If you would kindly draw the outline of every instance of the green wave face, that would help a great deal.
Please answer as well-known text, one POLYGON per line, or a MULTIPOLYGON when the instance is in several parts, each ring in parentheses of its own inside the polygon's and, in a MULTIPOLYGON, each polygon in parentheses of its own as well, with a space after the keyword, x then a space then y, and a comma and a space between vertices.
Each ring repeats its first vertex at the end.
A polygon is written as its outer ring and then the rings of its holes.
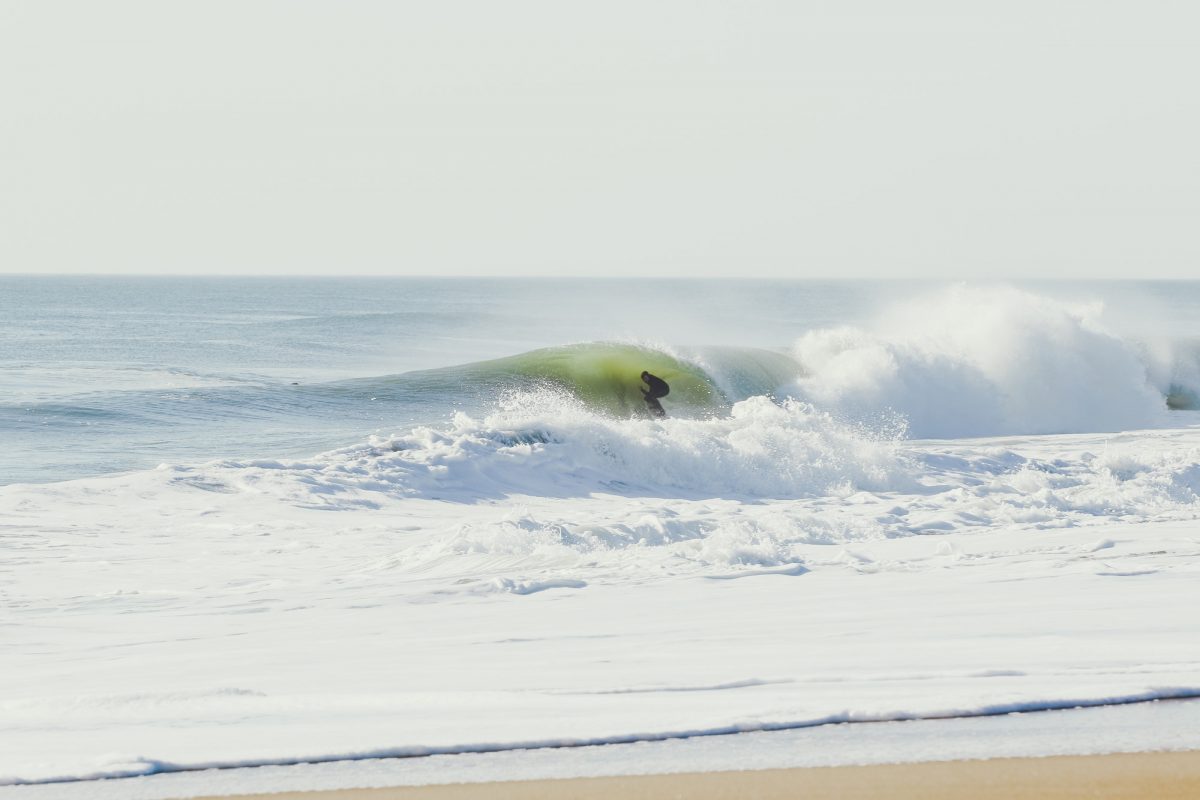
POLYGON ((732 400, 741 400, 752 396, 773 395, 802 376, 803 370, 797 361, 781 353, 756 348, 734 347, 704 348, 698 355, 709 373, 726 396, 732 400))
POLYGON ((403 397, 406 402, 426 403, 433 410, 465 398, 489 407, 504 392, 550 386, 568 392, 594 411, 621 417, 638 416, 649 413, 642 394, 641 371, 647 371, 666 380, 671 390, 661 403, 670 415, 692 416, 719 413, 738 400, 757 395, 771 395, 801 375, 797 362, 784 355, 767 350, 723 347, 695 349, 681 358, 652 348, 627 344, 598 342, 546 348, 500 359, 408 373, 379 380, 347 382, 346 386, 382 397, 403 397))
POLYGON ((647 371, 664 379, 670 387, 670 394, 661 401, 665 408, 693 412, 714 411, 726 405, 729 401, 702 369, 660 351, 631 345, 609 344, 583 344, 544 349, 475 365, 483 373, 552 384, 568 390, 591 408, 619 416, 631 416, 645 413, 647 408, 642 395, 641 372, 647 371))

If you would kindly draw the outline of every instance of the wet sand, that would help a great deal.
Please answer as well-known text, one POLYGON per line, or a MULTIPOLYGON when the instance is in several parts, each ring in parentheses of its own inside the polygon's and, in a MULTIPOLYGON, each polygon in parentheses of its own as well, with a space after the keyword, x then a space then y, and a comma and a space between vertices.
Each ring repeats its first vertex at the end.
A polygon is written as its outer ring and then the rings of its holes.
POLYGON ((1158 800, 1194 800, 1200 797, 1200 751, 1021 758, 877 765, 546 780, 245 795, 240 800, 562 800, 646 800, 661 798, 694 798, 698 800, 732 800, 743 797, 758 800, 918 800, 969 798, 973 800, 1153 799, 1158 800))

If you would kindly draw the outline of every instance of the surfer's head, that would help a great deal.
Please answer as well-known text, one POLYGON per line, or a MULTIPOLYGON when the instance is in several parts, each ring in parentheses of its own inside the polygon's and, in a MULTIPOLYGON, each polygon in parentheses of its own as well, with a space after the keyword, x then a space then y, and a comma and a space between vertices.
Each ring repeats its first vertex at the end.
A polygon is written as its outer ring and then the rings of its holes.
POLYGON ((647 381, 649 375, 648 371, 643 371, 640 376, 643 381, 647 381))

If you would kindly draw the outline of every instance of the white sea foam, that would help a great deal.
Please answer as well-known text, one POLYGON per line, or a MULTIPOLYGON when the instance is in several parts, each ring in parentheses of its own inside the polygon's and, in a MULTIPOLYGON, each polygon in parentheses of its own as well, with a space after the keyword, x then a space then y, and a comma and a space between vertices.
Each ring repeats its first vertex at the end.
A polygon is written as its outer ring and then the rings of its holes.
POLYGON ((58 484, 0 488, 0 518, 10 553, 0 568, 9 618, 0 727, 0 774, 8 782, 132 774, 204 766, 618 741, 845 721, 968 714, 1195 694, 1196 540, 1193 525, 1200 512, 1200 433, 1186 429, 1127 434, 914 442, 868 437, 802 404, 747 400, 728 419, 612 420, 544 396, 520 396, 485 420, 468 418, 299 461, 216 462, 58 484))
MULTIPOLYGON (((624 494, 731 497, 744 496, 793 498, 902 488, 907 482, 906 471, 896 457, 894 441, 866 438, 862 430, 835 422, 830 415, 793 400, 778 404, 759 396, 735 404, 728 417, 705 419, 628 420, 593 415, 567 394, 545 390, 511 395, 500 409, 481 420, 457 413, 448 427, 420 427, 409 433, 375 441, 367 448, 353 448, 330 454, 308 467, 314 478, 332 487, 365 486, 422 496, 455 499, 518 493, 550 497, 602 491, 624 494)), ((274 467, 277 462, 252 462, 251 467, 274 467)))
POLYGON ((1159 360, 1153 370, 1138 346, 1105 328, 1100 304, 1072 304, 1006 287, 975 288, 959 286, 901 304, 867 328, 845 327, 808 332, 795 345, 796 356, 810 373, 798 383, 801 394, 822 407, 853 418, 869 418, 884 412, 897 412, 908 420, 911 435, 918 437, 950 437, 1122 430, 1163 423, 1166 383, 1177 376, 1159 360))

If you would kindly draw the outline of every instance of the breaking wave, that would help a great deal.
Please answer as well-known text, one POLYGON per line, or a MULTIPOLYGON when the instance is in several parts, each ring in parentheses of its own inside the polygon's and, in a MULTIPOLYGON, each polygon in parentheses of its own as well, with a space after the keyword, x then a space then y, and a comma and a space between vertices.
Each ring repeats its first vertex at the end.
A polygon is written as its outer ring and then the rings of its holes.
POLYGON ((801 368, 789 355, 759 348, 735 347, 679 348, 615 342, 587 342, 540 349, 504 358, 409 373, 356 384, 373 387, 376 394, 413 401, 428 395, 442 403, 446 397, 463 396, 477 400, 474 407, 490 407, 497 397, 516 391, 546 388, 560 391, 593 412, 621 417, 640 416, 647 410, 641 394, 641 373, 646 370, 668 381, 671 394, 662 402, 672 415, 700 416, 726 412, 734 402, 754 396, 769 396, 790 385, 801 373, 801 368))
POLYGON ((1103 324, 1101 304, 1072 304, 1011 288, 972 288, 960 286, 899 306, 868 327, 842 327, 813 331, 800 338, 793 351, 807 373, 795 385, 797 396, 848 419, 865 419, 892 412, 907 420, 910 435, 919 438, 1112 431, 1162 425, 1168 408, 1193 408, 1200 376, 1194 354, 1162 342, 1156 345, 1124 338, 1103 324))
MULTIPOLYGON (((481 420, 459 412, 447 427, 422 426, 392 438, 375 438, 369 445, 328 453, 309 464, 287 464, 311 473, 305 496, 320 502, 336 503, 339 490, 364 488, 439 499, 464 501, 515 494, 561 497, 603 492, 633 496, 724 497, 739 496, 787 498, 849 494, 859 490, 882 491, 908 483, 887 431, 870 432, 836 422, 828 415, 796 401, 774 402, 760 395, 734 404, 728 416, 699 419, 621 419, 594 414, 568 394, 544 390, 508 396, 499 409, 481 420), (317 480, 324 486, 322 492, 308 492, 317 480)), ((248 462, 244 466, 273 466, 277 462, 248 462)))
POLYGON ((593 412, 622 418, 643 414, 639 375, 644 368, 666 379, 672 390, 664 404, 672 415, 703 417, 729 413, 734 404, 755 396, 798 400, 842 420, 877 427, 903 422, 911 438, 941 438, 1114 431, 1176 424, 1167 411, 1200 408, 1200 348, 1193 342, 1147 339, 1117 331, 1106 321, 1102 302, 1068 302, 1009 287, 954 287, 897 304, 869 324, 815 329, 796 340, 790 355, 756 348, 680 348, 596 342, 548 348, 498 360, 396 376, 390 385, 398 392, 443 396, 452 390, 475 394, 478 408, 489 407, 499 395, 540 385, 560 391, 593 412))

